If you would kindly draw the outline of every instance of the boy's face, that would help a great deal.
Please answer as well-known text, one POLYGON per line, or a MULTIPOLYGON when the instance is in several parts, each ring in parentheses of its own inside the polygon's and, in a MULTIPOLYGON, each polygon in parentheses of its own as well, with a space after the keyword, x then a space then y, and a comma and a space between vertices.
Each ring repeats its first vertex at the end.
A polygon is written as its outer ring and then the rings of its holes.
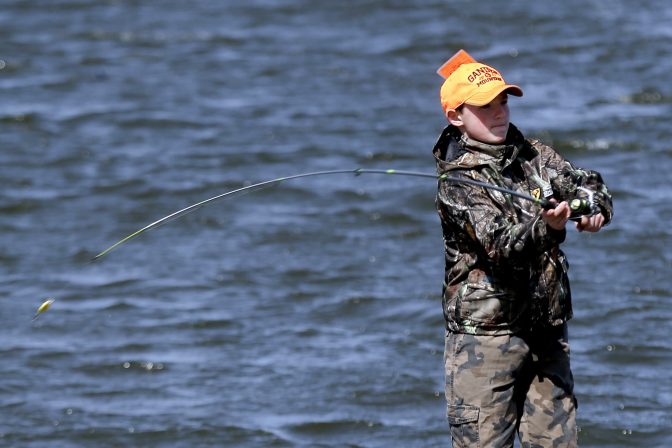
POLYGON ((484 106, 474 106, 465 104, 458 110, 450 110, 447 115, 450 122, 457 127, 470 138, 484 143, 493 144, 502 144, 506 139, 509 126, 509 118, 508 97, 506 92, 502 92, 492 101, 484 106))

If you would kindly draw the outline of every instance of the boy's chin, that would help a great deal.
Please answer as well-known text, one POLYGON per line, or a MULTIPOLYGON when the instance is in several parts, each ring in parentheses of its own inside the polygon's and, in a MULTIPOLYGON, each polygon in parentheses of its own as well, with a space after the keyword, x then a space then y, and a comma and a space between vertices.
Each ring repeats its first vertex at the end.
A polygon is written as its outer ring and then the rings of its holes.
POLYGON ((502 144, 505 143, 506 139, 506 135, 501 136, 493 134, 493 135, 489 137, 485 143, 496 145, 502 144))
POLYGON ((501 144, 505 142, 508 134, 508 128, 504 129, 498 129, 492 130, 490 135, 488 138, 490 144, 501 144))

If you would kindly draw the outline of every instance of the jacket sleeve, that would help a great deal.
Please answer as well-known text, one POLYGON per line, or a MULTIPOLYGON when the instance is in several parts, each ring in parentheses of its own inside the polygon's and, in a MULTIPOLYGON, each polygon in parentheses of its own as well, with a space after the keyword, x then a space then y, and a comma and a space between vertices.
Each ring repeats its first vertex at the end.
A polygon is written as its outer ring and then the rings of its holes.
POLYGON ((570 200, 584 195, 579 186, 594 192, 594 199, 601 213, 605 218, 605 225, 611 221, 613 214, 613 208, 612 197, 599 172, 583 169, 576 167, 569 161, 565 159, 548 146, 540 145, 545 168, 549 176, 556 199, 561 201, 566 200, 570 200))
MULTIPOLYGON (((438 198, 442 220, 449 220, 453 229, 461 229, 458 233, 465 235, 462 243, 478 249, 479 253, 483 254, 496 264, 513 263, 517 264, 529 262, 531 256, 540 255, 563 242, 566 233, 564 229, 559 231, 548 227, 538 214, 528 213, 530 219, 520 220, 503 210, 483 188, 454 182, 444 182, 439 189, 438 198)), ((511 200, 508 196, 505 200, 511 200)))

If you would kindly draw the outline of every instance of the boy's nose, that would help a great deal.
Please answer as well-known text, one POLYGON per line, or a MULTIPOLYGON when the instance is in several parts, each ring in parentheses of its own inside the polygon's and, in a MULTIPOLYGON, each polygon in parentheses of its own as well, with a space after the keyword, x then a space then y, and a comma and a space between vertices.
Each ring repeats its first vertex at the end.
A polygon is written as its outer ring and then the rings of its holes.
POLYGON ((496 105, 495 110, 495 115, 497 118, 502 117, 507 113, 507 106, 505 105, 496 105))

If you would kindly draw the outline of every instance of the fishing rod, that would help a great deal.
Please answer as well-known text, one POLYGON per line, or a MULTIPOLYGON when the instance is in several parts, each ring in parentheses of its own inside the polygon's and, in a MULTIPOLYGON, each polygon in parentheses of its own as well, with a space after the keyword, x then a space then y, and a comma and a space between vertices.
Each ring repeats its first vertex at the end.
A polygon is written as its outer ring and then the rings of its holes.
POLYGON ((556 205, 545 199, 535 198, 529 195, 491 184, 470 179, 452 177, 445 174, 433 174, 421 172, 390 169, 368 169, 358 168, 356 169, 332 170, 311 172, 287 176, 261 182, 235 189, 212 197, 193 204, 165 216, 133 232, 110 246, 93 257, 92 261, 98 260, 123 244, 145 232, 192 212, 210 203, 238 193, 253 191, 289 180, 317 176, 343 174, 353 174, 357 176, 364 174, 379 174, 409 176, 431 178, 441 181, 473 185, 500 192, 534 203, 545 209, 553 209, 556 205))
MULTIPOLYGON (((369 169, 358 168, 354 169, 332 170, 311 172, 282 177, 249 185, 220 194, 188 206, 163 217, 140 229, 126 236, 96 255, 91 261, 97 261, 121 245, 147 231, 192 212, 212 202, 243 192, 250 192, 289 180, 316 176, 342 174, 353 174, 357 176, 364 174, 376 174, 395 175, 431 178, 440 181, 467 184, 476 186, 510 195, 533 203, 547 210, 555 208, 556 204, 542 198, 538 199, 526 194, 495 185, 466 178, 451 177, 446 174, 433 174, 421 172, 391 169, 369 169)), ((580 187, 588 197, 572 199, 569 203, 570 208, 575 216, 595 214, 598 210, 594 198, 594 193, 587 189, 580 187)), ((54 303, 54 297, 45 300, 38 308, 32 320, 34 321, 54 303)))

